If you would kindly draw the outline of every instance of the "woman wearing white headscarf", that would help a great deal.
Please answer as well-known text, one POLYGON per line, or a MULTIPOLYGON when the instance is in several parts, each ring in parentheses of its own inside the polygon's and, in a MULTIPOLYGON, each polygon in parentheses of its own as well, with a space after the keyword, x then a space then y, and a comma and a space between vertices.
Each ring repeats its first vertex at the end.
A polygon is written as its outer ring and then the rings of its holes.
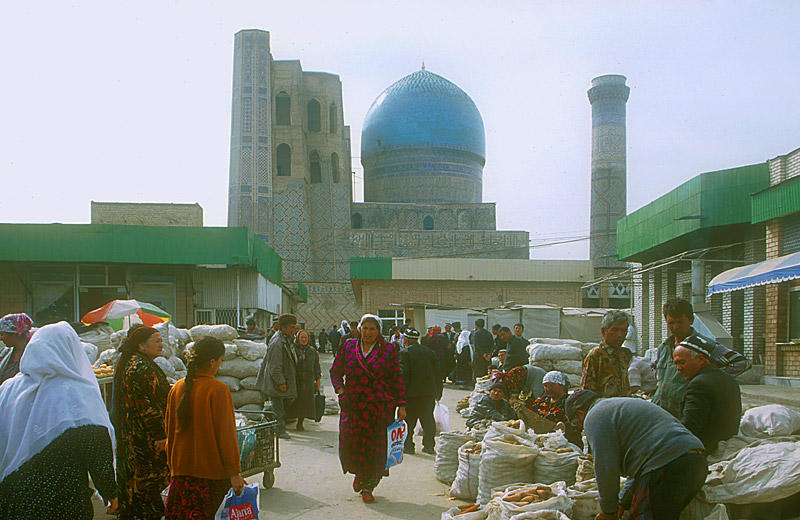
POLYGON ((456 382, 467 384, 472 384, 471 352, 470 341, 470 330, 463 330, 459 335, 456 344, 456 382))
POLYGON ((108 512, 116 511, 118 490, 114 478, 112 441, 114 434, 95 376, 78 336, 69 324, 62 322, 42 327, 33 336, 20 360, 20 373, 0 386, 0 513, 0 519, 91 519, 93 515, 88 475, 109 507, 108 512))
POLYGON ((332 385, 339 397, 340 409, 339 455, 343 473, 354 473, 353 490, 361 494, 364 503, 375 502, 372 492, 383 476, 389 475, 386 469, 387 445, 387 427, 395 420, 395 411, 398 419, 403 420, 406 415, 405 387, 402 379, 397 346, 385 341, 381 334, 382 322, 376 315, 365 314, 359 324, 359 337, 348 339, 336 356, 330 370, 332 385))

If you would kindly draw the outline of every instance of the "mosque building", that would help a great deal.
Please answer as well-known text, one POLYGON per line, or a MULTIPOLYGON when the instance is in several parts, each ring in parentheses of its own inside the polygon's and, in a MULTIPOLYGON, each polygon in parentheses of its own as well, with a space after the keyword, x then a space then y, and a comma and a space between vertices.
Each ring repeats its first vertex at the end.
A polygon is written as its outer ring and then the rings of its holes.
POLYGON ((331 73, 304 71, 298 60, 272 60, 268 31, 243 30, 235 34, 228 226, 246 226, 281 255, 285 284, 306 286, 308 300, 297 308, 298 318, 312 331, 361 314, 350 280, 350 259, 376 258, 376 265, 388 258, 443 257, 529 259, 529 234, 525 231, 497 231, 494 203, 482 202, 482 175, 486 157, 484 128, 479 110, 467 94, 449 80, 424 69, 409 74, 385 89, 374 101, 365 118, 361 139, 361 159, 364 170, 364 203, 353 202, 350 129, 344 122, 341 80, 331 73))

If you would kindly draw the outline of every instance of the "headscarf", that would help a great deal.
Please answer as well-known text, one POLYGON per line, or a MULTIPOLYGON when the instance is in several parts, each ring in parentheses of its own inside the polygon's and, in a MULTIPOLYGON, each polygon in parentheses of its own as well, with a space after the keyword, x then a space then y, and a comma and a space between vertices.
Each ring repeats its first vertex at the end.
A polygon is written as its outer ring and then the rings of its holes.
POLYGON ((30 339, 32 335, 30 331, 32 327, 33 323, 32 319, 25 313, 17 313, 15 314, 8 314, 0 318, 0 332, 15 334, 19 336, 24 336, 28 339, 30 339))
POLYGON ((363 315, 360 320, 358 326, 359 330, 361 328, 364 322, 367 318, 371 318, 375 319, 378 323, 379 335, 383 329, 382 328, 382 320, 377 315, 371 314, 368 313, 363 315))
POLYGON ((561 385, 566 388, 569 388, 569 383, 567 379, 562 372, 554 370, 546 373, 541 383, 556 383, 561 385))
POLYGON ((349 328, 349 324, 347 320, 342 320, 340 324, 340 329, 339 327, 338 331, 342 336, 344 336, 350 332, 349 328))
POLYGON ((467 330, 463 330, 459 335, 456 345, 456 350, 457 354, 461 354, 464 347, 470 347, 469 337, 471 332, 467 330))
POLYGON ((0 453, 0 482, 41 451, 67 430, 76 427, 96 424, 107 429, 113 445, 115 441, 113 430, 96 378, 80 340, 72 327, 66 321, 47 325, 36 331, 20 359, 20 373, 0 386, 0 453))

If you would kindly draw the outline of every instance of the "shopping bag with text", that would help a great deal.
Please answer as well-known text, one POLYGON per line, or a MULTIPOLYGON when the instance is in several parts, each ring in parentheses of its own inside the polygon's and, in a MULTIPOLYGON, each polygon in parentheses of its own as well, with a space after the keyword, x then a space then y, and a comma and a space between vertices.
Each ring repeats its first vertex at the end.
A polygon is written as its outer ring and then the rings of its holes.
POLYGON ((392 467, 401 464, 403 459, 403 449, 407 434, 407 423, 403 420, 395 420, 387 429, 387 455, 386 468, 387 470, 392 467))

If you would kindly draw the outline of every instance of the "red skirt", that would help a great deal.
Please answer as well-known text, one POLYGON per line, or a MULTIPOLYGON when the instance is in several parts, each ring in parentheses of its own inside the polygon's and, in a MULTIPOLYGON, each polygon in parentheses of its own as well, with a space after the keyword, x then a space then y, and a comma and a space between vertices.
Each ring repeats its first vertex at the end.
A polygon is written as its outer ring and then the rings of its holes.
POLYGON ((171 479, 165 514, 166 520, 213 520, 218 509, 230 487, 229 479, 213 480, 188 476, 176 476, 171 479))

